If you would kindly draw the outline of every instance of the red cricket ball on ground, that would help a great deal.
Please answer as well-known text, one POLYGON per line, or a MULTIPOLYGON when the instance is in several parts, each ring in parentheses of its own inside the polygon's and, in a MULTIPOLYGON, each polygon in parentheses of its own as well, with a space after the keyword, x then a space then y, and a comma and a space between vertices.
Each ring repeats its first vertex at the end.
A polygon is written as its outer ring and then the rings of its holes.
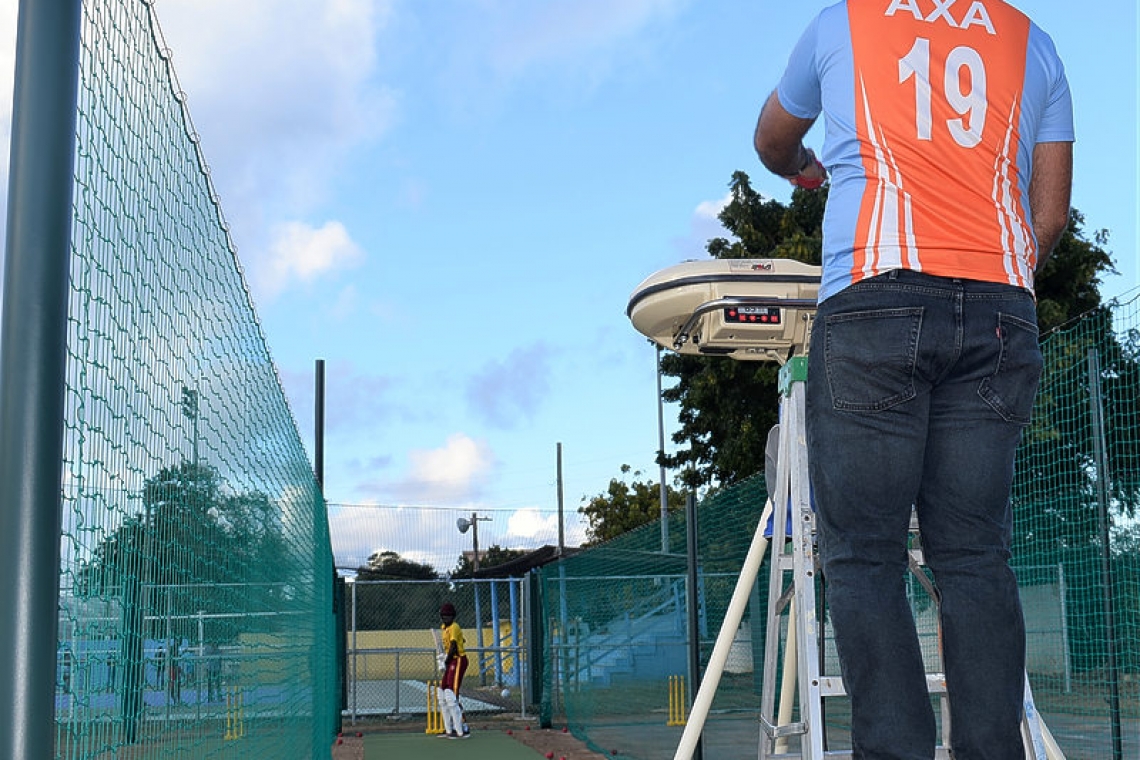
POLYGON ((562 733, 567 733, 568 731, 568 727, 563 727, 562 729, 562 733))
POLYGON ((357 731, 356 736, 358 738, 362 738, 363 735, 362 732, 357 731))
POLYGON ((337 743, 338 747, 340 745, 343 745, 343 738, 338 738, 336 743, 337 743))
POLYGON ((548 760, 552 760, 554 756, 554 754, 552 751, 548 751, 545 755, 546 759, 548 760))
POLYGON ((506 731, 507 735, 513 735, 513 730, 509 729, 506 731))

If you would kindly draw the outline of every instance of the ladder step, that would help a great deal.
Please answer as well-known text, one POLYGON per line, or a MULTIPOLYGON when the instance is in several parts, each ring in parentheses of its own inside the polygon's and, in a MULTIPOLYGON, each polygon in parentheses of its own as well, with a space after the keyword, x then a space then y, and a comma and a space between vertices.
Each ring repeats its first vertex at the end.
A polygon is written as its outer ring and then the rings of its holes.
MULTIPOLYGON (((851 750, 826 750, 821 757, 830 760, 853 760, 853 755, 851 750)), ((802 760, 802 756, 800 752, 796 751, 794 752, 776 753, 767 755, 768 760, 802 760)), ((935 750, 935 760, 952 760, 952 756, 947 748, 939 746, 935 750)))
MULTIPOLYGON (((846 691, 841 676, 824 676, 819 678, 819 684, 820 696, 825 698, 846 696, 846 691)), ((928 692, 932 694, 943 694, 947 692, 944 673, 927 673, 926 678, 928 692)))

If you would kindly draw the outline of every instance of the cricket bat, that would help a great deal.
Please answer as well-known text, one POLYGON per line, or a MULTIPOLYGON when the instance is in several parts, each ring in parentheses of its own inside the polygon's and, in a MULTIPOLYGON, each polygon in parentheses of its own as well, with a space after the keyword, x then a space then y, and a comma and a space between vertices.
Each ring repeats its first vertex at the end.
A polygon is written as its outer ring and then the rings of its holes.
POLYGON ((442 633, 439 628, 431 628, 437 652, 437 667, 445 655, 443 650, 442 633))

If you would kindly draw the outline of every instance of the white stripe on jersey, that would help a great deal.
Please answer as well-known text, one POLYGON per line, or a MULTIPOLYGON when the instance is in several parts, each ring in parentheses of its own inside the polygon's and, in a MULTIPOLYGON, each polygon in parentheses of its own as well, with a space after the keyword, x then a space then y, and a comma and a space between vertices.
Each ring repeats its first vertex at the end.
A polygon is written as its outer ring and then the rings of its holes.
POLYGON ((903 177, 885 136, 878 132, 871 113, 866 93, 865 83, 861 76, 860 85, 863 91, 864 115, 868 136, 875 153, 877 184, 874 204, 865 244, 867 255, 862 271, 864 277, 872 277, 884 271, 902 268, 903 264, 900 241, 905 241, 908 268, 918 272, 922 270, 915 243, 911 197, 903 188, 903 177), (902 208, 902 217, 900 225, 900 204, 902 208), (883 238, 889 238, 885 246, 883 238))
POLYGON ((1010 151, 1015 124, 1016 107, 1012 107, 1009 116, 1001 153, 995 159, 993 187, 991 196, 997 212, 997 221, 1001 231, 1001 243, 1003 251, 1003 266, 1010 284, 1031 289, 1033 280, 1029 265, 1031 243, 1024 219, 1018 210, 1018 200, 1013 193, 1010 172, 1013 163, 1010 151))

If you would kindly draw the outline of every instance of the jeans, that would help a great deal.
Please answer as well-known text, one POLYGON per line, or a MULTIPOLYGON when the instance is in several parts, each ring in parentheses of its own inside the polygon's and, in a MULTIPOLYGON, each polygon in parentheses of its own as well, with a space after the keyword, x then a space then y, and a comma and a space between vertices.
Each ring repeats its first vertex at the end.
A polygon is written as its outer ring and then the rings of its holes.
POLYGON ((940 596, 941 640, 951 718, 951 744, 956 760, 1024 760, 1019 728, 1023 705, 1025 637, 1018 587, 1009 564, 1012 521, 1010 498, 1015 452, 1024 426, 1029 422, 1042 364, 1033 295, 1011 286, 896 271, 854 284, 820 304, 813 328, 806 395, 807 440, 826 595, 845 685, 851 699, 854 757, 870 760, 927 760, 935 755, 936 725, 914 621, 906 593, 907 543, 912 506, 917 512, 924 556, 940 596))

